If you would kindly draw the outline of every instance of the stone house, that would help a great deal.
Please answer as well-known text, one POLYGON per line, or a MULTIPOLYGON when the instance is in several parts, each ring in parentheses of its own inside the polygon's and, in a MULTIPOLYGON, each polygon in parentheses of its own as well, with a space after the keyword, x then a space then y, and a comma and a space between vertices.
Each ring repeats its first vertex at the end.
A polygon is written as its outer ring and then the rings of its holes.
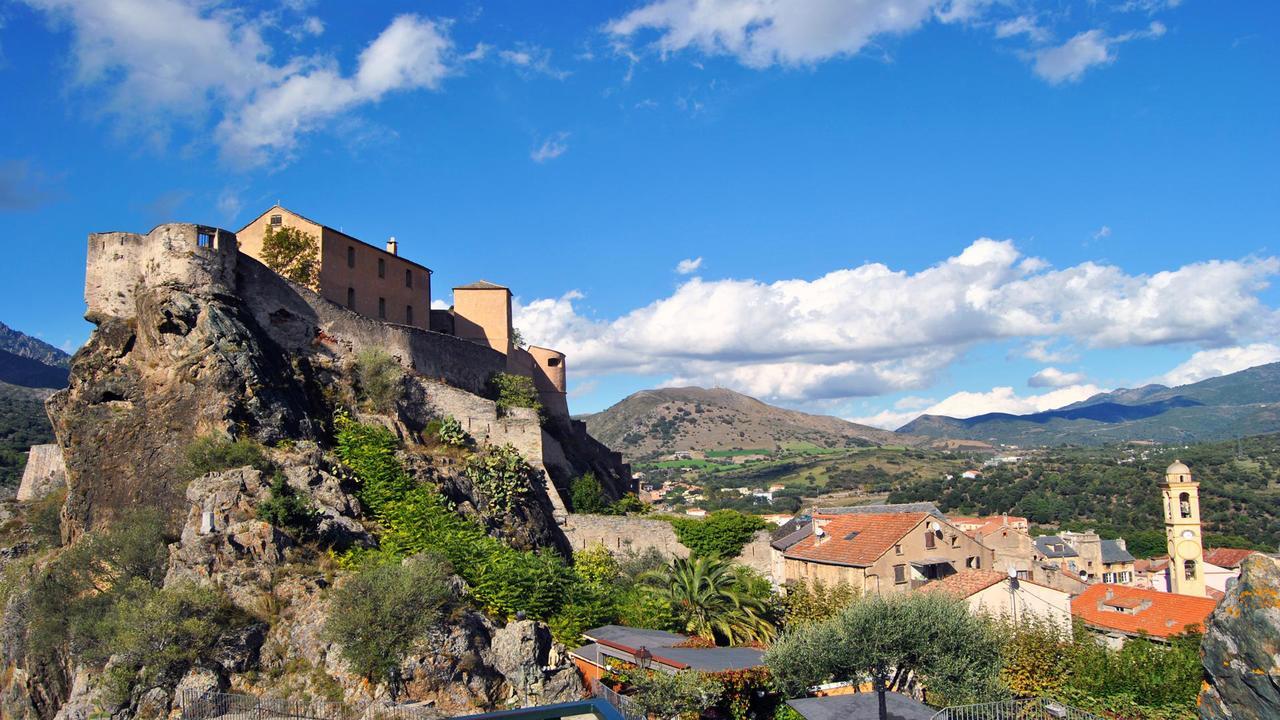
POLYGON ((886 505, 857 508, 834 508, 817 511, 805 520, 797 519, 780 530, 772 545, 775 552, 774 578, 782 582, 820 580, 830 586, 844 581, 859 592, 904 592, 961 571, 989 568, 994 560, 992 551, 964 533, 940 513, 907 506, 886 505))
POLYGON ((1005 573, 988 570, 966 570, 936 581, 928 583, 921 588, 921 592, 944 592, 965 600, 973 612, 1008 617, 1015 621, 1029 614, 1051 621, 1065 633, 1070 633, 1072 625, 1070 594, 1066 591, 1024 579, 1012 577, 1005 573))
POLYGON ((319 276, 316 291, 323 297, 367 317, 426 329, 430 329, 431 269, 400 256, 396 240, 392 237, 382 249, 276 204, 262 213, 236 232, 240 252, 262 261, 263 244, 266 233, 284 228, 296 228, 317 238, 319 246, 319 276))

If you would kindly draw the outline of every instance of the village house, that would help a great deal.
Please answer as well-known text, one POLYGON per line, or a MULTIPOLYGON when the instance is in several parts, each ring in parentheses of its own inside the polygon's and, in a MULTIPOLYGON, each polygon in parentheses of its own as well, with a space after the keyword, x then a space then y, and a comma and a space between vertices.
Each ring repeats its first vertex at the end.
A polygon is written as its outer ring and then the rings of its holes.
POLYGON ((568 655, 579 669, 589 690, 594 690, 609 671, 610 662, 623 663, 661 672, 674 673, 686 670, 712 674, 752 669, 763 665, 763 653, 760 649, 748 647, 697 647, 688 636, 663 631, 615 625, 608 625, 585 631, 583 636, 587 644, 569 651, 568 655))
POLYGON ((904 592, 961 571, 989 568, 994 557, 991 551, 956 527, 930 503, 821 509, 803 520, 798 518, 779 530, 772 541, 774 580, 783 583, 802 580, 823 582, 828 585, 845 582, 858 592, 904 592))
POLYGON ((1216 606, 1216 601, 1209 598, 1177 594, 1113 584, 1101 583, 1089 587, 1071 602, 1072 614, 1088 628, 1096 633, 1111 647, 1120 647, 1128 638, 1145 636, 1158 641, 1167 641, 1173 637, 1189 631, 1202 631, 1209 616, 1216 606))
MULTIPOLYGON (((1033 562, 1046 572, 1057 572, 1060 577, 1072 577, 1083 583, 1103 582, 1121 584, 1134 583, 1134 568, 1135 558, 1128 552, 1123 539, 1101 539, 1095 531, 1083 532, 1064 532, 1057 535, 1036 537, 1034 543, 1033 562)), ((1061 587, 1067 580, 1049 584, 1061 587)))
POLYGON ((264 242, 270 232, 293 227, 316 238, 319 246, 316 291, 324 298, 364 316, 384 322, 406 325, 454 336, 486 346, 506 356, 507 372, 532 378, 545 412, 554 417, 568 419, 565 355, 553 349, 519 345, 512 323, 511 293, 508 288, 485 280, 453 288, 454 306, 448 310, 431 310, 431 269, 400 256, 398 242, 392 237, 382 249, 276 204, 236 232, 239 251, 262 262, 264 242))
MULTIPOLYGON (((1205 552, 1204 559, 1200 565, 1204 578, 1206 596, 1220 600, 1238 579, 1240 572, 1240 564, 1244 559, 1258 551, 1232 548, 1219 548, 1205 552)), ((1135 585, 1163 592, 1173 592, 1173 583, 1170 576, 1170 564, 1168 556, 1164 555, 1146 560, 1138 560, 1135 565, 1135 585)))
POLYGON ((920 592, 943 592, 965 600, 973 612, 1007 617, 1015 621, 1033 615, 1054 623, 1065 633, 1071 632, 1072 620, 1070 597, 1068 592, 992 570, 965 570, 942 579, 930 582, 921 587, 920 592))

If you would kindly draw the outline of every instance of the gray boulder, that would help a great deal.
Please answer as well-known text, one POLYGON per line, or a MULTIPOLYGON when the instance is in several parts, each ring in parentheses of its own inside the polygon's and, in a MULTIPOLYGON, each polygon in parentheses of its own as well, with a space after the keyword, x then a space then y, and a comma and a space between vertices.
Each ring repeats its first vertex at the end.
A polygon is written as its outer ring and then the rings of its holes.
POLYGON ((1243 561, 1239 580, 1211 616, 1202 643, 1202 659, 1206 674, 1206 683, 1199 700, 1200 717, 1204 720, 1259 720, 1280 718, 1280 560, 1256 554, 1243 561))

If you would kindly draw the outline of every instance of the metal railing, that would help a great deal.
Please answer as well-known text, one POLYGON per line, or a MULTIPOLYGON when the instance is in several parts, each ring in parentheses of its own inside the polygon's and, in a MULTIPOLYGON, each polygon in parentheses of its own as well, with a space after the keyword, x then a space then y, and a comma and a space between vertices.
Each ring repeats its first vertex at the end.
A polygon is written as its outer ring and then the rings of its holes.
POLYGON ((1098 716, 1069 706, 1063 703, 1045 698, 1014 700, 952 707, 941 710, 933 716, 933 720, 1104 720, 1098 716))
POLYGON ((631 699, 618 693, 610 688, 602 681, 596 681, 594 691, 595 697, 605 701, 615 709, 627 720, 646 720, 646 715, 638 710, 631 699))
POLYGON ((428 708, 412 705, 391 705, 372 703, 353 705, 315 700, 290 700, 233 694, 184 691, 180 699, 182 720, 425 720, 438 717, 438 712, 428 708))

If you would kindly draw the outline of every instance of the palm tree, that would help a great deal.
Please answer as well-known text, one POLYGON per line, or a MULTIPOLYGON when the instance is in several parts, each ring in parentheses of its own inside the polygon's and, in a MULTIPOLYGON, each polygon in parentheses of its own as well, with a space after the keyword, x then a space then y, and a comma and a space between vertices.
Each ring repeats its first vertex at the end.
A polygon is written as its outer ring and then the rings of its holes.
POLYGON ((677 558, 667 568, 649 571, 640 576, 641 583, 670 605, 675 616, 685 632, 712 641, 722 640, 726 643, 765 642, 773 637, 776 630, 766 617, 767 607, 764 601, 748 593, 731 563, 717 558, 700 557, 687 559, 677 558))

